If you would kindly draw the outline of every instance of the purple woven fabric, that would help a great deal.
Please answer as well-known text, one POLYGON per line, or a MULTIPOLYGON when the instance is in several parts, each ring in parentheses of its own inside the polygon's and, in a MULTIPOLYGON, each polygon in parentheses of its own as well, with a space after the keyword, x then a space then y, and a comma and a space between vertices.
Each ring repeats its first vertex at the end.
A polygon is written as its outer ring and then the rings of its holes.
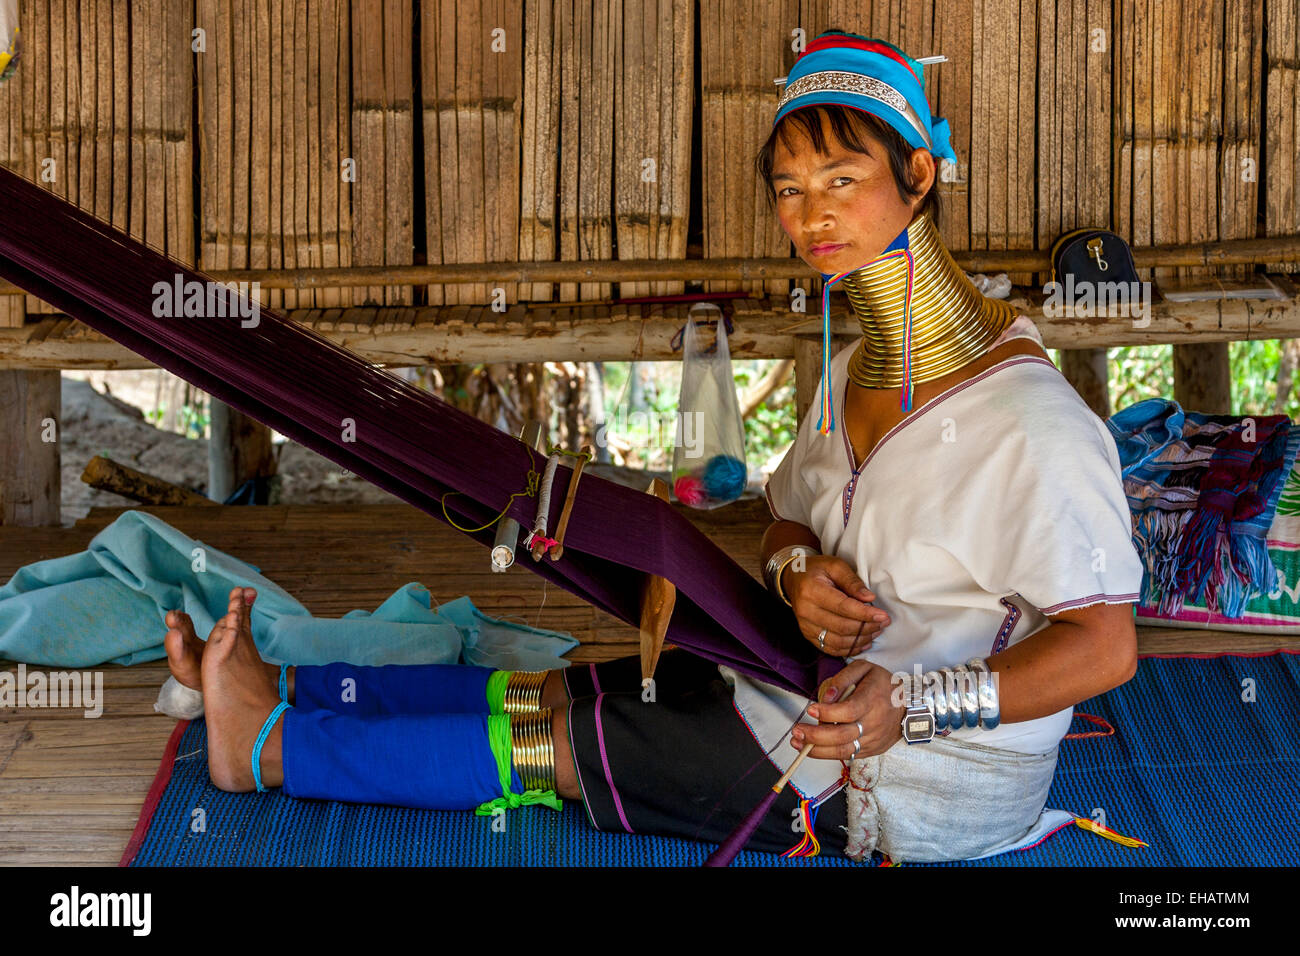
MULTIPOLYGON (((264 307, 256 327, 241 328, 241 318, 159 318, 154 315, 155 284, 208 280, 205 276, 154 251, 13 172, 0 167, 0 203, 7 213, 0 227, 0 275, 213 396, 443 521, 442 496, 451 491, 446 510, 460 526, 477 527, 493 519, 513 493, 525 491, 530 468, 543 473, 546 458, 517 439, 471 416, 264 307), (355 422, 354 441, 343 439, 346 419, 355 422)), ((575 497, 561 560, 535 562, 524 554, 519 563, 630 625, 638 626, 642 572, 661 575, 676 584, 678 593, 666 640, 765 681, 812 696, 820 682, 843 665, 804 642, 791 611, 667 502, 588 474, 575 497)), ((555 528, 573 470, 562 465, 556 470, 547 527, 555 528)), ((531 528, 537 498, 521 494, 506 513, 531 528)), ((496 525, 469 536, 490 548, 496 525)))

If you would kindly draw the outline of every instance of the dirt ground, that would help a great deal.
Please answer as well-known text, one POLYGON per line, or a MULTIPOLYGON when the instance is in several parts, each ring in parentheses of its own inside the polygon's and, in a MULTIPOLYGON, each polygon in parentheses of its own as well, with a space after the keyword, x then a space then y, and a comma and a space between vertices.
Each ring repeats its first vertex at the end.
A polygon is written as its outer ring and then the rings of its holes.
MULTIPOLYGON (((63 525, 69 526, 95 506, 128 507, 136 502, 89 487, 79 479, 88 461, 98 454, 204 494, 208 479, 207 441, 160 429, 146 419, 143 409, 155 409, 160 394, 174 394, 177 381, 171 374, 157 369, 132 371, 63 371, 62 376, 61 480, 63 525)), ((355 476, 343 477, 341 467, 273 431, 273 440, 279 444, 280 503, 392 503, 399 499, 355 476)), ((608 465, 589 465, 590 472, 643 491, 652 477, 669 478, 667 472, 649 472, 608 465)), ((761 495, 762 474, 752 474, 746 497, 761 495)))
MULTIPOLYGON (((190 438, 160 429, 145 419, 142 407, 153 408, 158 370, 123 372, 64 372, 62 376, 62 515, 65 526, 86 514, 91 506, 128 506, 135 503, 113 494, 93 489, 79 480, 88 460, 99 454, 184 487, 205 493, 208 480, 207 440, 190 438), (108 394, 102 391, 107 380, 108 394)), ((392 503, 398 499, 357 477, 341 478, 341 467, 276 433, 273 439, 282 443, 278 467, 282 480, 280 496, 281 503, 392 503)))

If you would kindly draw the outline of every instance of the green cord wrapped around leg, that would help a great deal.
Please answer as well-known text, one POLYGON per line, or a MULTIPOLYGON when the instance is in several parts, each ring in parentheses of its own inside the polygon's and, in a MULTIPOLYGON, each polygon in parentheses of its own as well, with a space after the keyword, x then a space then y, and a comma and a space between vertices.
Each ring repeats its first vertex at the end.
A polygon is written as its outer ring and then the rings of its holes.
MULTIPOLYGON (((553 747, 550 736, 551 710, 545 709, 532 714, 519 715, 492 714, 487 718, 489 742, 497 765, 503 796, 484 803, 474 811, 481 816, 491 816, 497 811, 531 805, 543 805, 562 811, 562 803, 555 792, 553 747), (523 792, 516 792, 514 786, 516 766, 523 792), (517 738, 520 747, 514 746, 517 738)), ((491 693, 491 678, 489 684, 489 700, 491 693)))

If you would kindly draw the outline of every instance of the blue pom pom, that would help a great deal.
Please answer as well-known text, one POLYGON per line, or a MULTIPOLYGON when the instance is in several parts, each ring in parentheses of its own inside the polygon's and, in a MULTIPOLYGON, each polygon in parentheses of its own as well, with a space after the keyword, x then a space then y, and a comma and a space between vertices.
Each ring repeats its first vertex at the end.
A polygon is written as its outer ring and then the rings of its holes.
POLYGON ((710 459, 706 466, 702 477, 706 493, 715 500, 729 501, 739 498, 747 484, 747 467, 744 462, 725 454, 719 454, 710 459))

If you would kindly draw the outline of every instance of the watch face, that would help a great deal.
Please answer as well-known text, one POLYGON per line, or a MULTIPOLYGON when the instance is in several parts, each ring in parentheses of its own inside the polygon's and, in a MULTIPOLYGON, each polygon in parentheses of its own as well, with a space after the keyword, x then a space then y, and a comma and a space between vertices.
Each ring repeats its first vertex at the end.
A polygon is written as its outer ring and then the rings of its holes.
POLYGON ((935 724, 933 715, 927 712, 916 714, 909 713, 905 718, 903 732, 904 739, 910 742, 927 741, 933 738, 934 734, 935 724))

